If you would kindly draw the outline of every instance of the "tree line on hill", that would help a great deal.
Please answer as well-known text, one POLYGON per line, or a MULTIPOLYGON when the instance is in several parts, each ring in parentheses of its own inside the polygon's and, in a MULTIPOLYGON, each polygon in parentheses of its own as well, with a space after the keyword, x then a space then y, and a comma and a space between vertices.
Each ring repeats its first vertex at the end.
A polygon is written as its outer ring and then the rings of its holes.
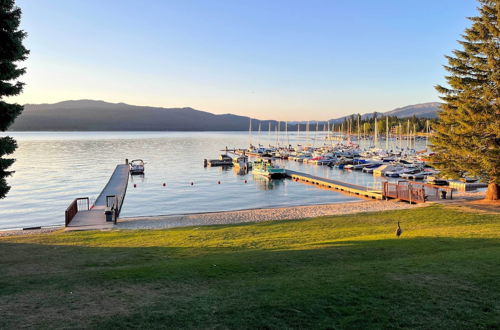
POLYGON ((432 126, 438 122, 438 118, 424 118, 415 116, 415 115, 409 118, 400 118, 396 116, 390 116, 374 115, 374 116, 362 119, 361 114, 354 114, 344 119, 341 123, 336 125, 337 129, 347 132, 365 134, 373 135, 376 131, 380 135, 386 134, 388 128, 390 134, 403 134, 427 133, 432 130, 432 126))

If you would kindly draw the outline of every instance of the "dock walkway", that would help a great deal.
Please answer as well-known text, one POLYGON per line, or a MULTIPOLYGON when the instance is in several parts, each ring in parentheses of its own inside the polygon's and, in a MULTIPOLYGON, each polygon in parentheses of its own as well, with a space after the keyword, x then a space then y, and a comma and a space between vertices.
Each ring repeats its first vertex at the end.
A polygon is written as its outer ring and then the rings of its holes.
POLYGON ((305 173, 291 170, 286 170, 287 175, 293 179, 314 184, 321 186, 354 194, 364 197, 375 199, 384 199, 381 191, 369 189, 368 187, 361 186, 331 179, 319 177, 305 173))
POLYGON ((105 210, 107 206, 107 196, 116 196, 118 211, 120 211, 127 190, 129 175, 129 164, 121 164, 117 165, 110 179, 96 200, 92 208, 89 210, 78 211, 71 221, 70 221, 65 230, 78 230, 101 229, 108 229, 113 227, 114 222, 106 222, 105 210))

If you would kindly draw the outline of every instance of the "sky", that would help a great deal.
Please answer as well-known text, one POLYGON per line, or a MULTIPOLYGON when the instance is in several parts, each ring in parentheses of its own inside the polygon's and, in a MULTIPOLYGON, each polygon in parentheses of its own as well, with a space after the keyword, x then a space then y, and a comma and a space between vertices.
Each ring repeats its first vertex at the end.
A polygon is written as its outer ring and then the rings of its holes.
POLYGON ((169 107, 189 107, 215 113, 232 113, 262 119, 291 120, 322 120, 350 114, 389 110, 411 104, 440 101, 434 85, 444 83, 445 56, 458 47, 456 40, 470 24, 466 18, 477 14, 477 2, 473 0, 324 0, 209 0, 145 0, 16 0, 23 12, 22 27, 28 34, 25 44, 32 54, 23 64, 28 70, 22 79, 26 84, 23 94, 9 99, 21 103, 53 103, 65 100, 91 99, 142 105, 169 107))

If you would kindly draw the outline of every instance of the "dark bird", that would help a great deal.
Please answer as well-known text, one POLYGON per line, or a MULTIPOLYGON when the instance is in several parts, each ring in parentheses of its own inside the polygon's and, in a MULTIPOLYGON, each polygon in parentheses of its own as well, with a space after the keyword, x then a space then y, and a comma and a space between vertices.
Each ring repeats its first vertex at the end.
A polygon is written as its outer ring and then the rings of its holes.
POLYGON ((400 222, 398 220, 398 224, 396 232, 396 236, 399 238, 401 235, 403 231, 400 226, 400 222))

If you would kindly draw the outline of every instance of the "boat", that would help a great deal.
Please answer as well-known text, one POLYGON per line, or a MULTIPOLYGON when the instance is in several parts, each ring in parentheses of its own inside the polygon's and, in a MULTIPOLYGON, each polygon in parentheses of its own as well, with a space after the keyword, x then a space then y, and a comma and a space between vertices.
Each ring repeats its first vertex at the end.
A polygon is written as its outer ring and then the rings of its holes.
POLYGON ((250 162, 248 161, 248 157, 244 155, 237 157, 232 159, 232 163, 235 168, 246 169, 248 169, 252 167, 252 162, 250 162))
POLYGON ((390 177, 398 177, 404 174, 411 173, 415 173, 415 171, 419 171, 419 169, 414 169, 402 167, 395 167, 394 169, 388 170, 384 173, 385 176, 390 177))
POLYGON ((366 173, 373 174, 374 170, 383 165, 380 163, 374 163, 366 166, 362 169, 362 172, 366 173))
POLYGON ((286 176, 286 172, 284 168, 280 168, 272 164, 271 160, 264 160, 260 159, 253 162, 253 172, 254 174, 263 176, 269 178, 282 178, 286 176))
POLYGON ((129 165, 130 167, 130 172, 132 175, 139 174, 144 174, 144 161, 141 159, 135 159, 137 160, 132 160, 129 165))
POLYGON ((427 183, 435 185, 443 186, 448 185, 448 181, 435 176, 427 176, 426 181, 427 183))
POLYGON ((372 172, 374 176, 383 176, 388 169, 388 167, 391 165, 384 164, 386 165, 382 165, 374 169, 372 172))
POLYGON ((218 159, 206 160, 205 159, 205 164, 207 164, 207 162, 209 166, 232 166, 233 164, 233 159, 229 156, 226 154, 221 154, 218 159))
POLYGON ((428 172, 415 170, 415 171, 410 172, 401 174, 400 175, 401 178, 406 179, 421 180, 425 178, 425 177, 430 174, 428 172))

